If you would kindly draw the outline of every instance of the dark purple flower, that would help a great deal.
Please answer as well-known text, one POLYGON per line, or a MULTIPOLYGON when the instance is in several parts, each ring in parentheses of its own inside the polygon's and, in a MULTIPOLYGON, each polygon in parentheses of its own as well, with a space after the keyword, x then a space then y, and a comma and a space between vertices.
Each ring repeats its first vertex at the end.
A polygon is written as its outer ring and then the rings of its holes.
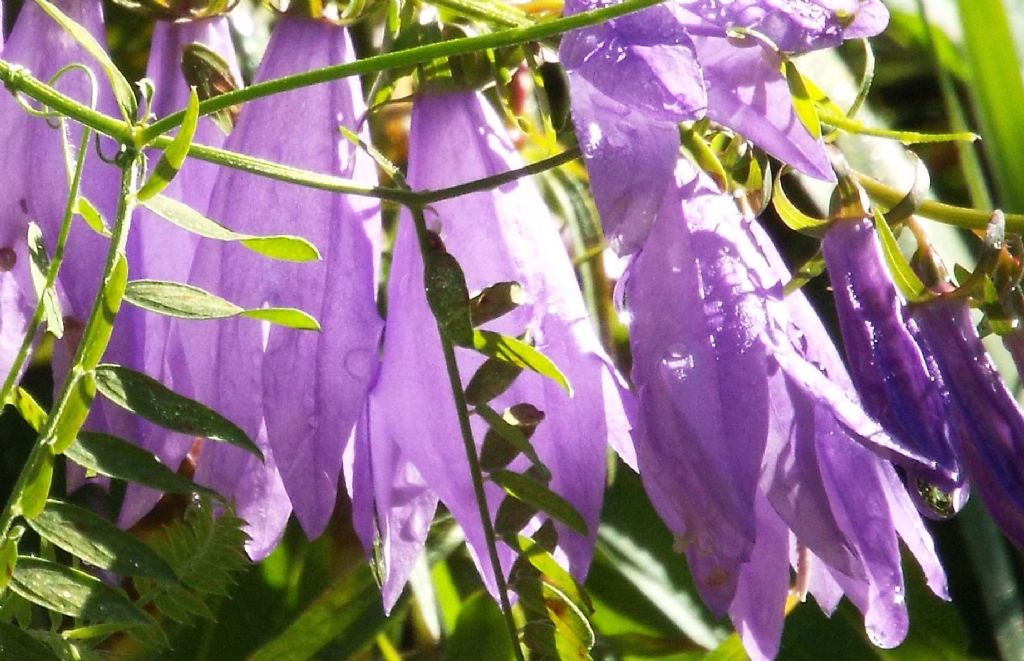
MULTIPOLYGON (((885 265, 880 244, 870 220, 841 220, 833 223, 822 243, 823 255, 828 267, 851 375, 867 411, 886 427, 897 440, 906 444, 917 454, 935 462, 937 470, 922 470, 921 466, 906 465, 909 487, 916 493, 919 485, 933 484, 951 493, 947 515, 957 511, 965 500, 965 477, 954 446, 955 431, 951 422, 941 376, 935 373, 934 357, 924 354, 915 337, 916 323, 906 318, 903 305, 885 265)), ((922 511, 936 513, 926 505, 922 511)))
MULTIPOLYGON (((223 168, 218 175, 209 206, 211 216, 236 231, 262 235, 286 232, 303 236, 318 247, 324 260, 314 263, 271 262, 237 244, 202 241, 197 248, 190 281, 246 308, 285 306, 303 309, 321 321, 322 333, 295 330, 237 318, 180 325, 188 372, 174 377, 176 385, 223 413, 255 438, 266 458, 265 464, 232 446, 207 443, 201 454, 195 479, 233 499, 251 537, 247 550, 254 559, 262 558, 276 545, 292 508, 309 537, 321 534, 334 508, 344 448, 365 404, 365 395, 376 368, 381 323, 374 300, 379 260, 380 224, 378 204, 370 200, 314 190, 223 168)), ((358 127, 366 111, 357 78, 348 78, 247 103, 227 143, 227 148, 278 162, 373 184, 376 169, 371 159, 343 137, 338 126, 358 127), (294 133, 285 141, 281 132, 294 133)), ((256 79, 261 80, 353 60, 354 52, 346 30, 327 22, 286 15, 276 25, 256 79)))
MULTIPOLYGON (((861 3, 854 0, 780 2, 761 0, 757 2, 689 2, 658 6, 565 35, 559 53, 570 80, 573 119, 589 172, 595 200, 607 235, 618 251, 626 255, 639 249, 670 183, 679 146, 677 123, 707 115, 799 170, 827 181, 834 178, 822 145, 804 127, 794 109, 786 81, 780 72, 780 55, 754 39, 739 42, 725 37, 731 28, 742 27, 763 31, 785 51, 802 51, 832 46, 843 38, 873 34, 885 27, 888 14, 877 0, 861 3)), ((567 14, 615 3, 578 1, 567 3, 567 14)))
POLYGON ((981 342, 965 301, 949 298, 942 298, 914 306, 911 316, 917 321, 924 344, 939 366, 952 404, 951 411, 960 453, 973 485, 995 521, 1016 545, 1024 548, 1024 413, 1002 380, 981 342))
MULTIPOLYGON (((159 118, 186 107, 190 90, 182 74, 181 59, 184 47, 195 41, 207 46, 225 59, 237 81, 241 81, 226 18, 219 17, 189 22, 158 21, 154 28, 147 77, 153 81, 156 90, 150 110, 159 118)), ((177 335, 178 321, 127 305, 121 309, 106 359, 146 373, 173 389, 177 387, 171 365, 185 361, 177 335)), ((199 238, 142 208, 135 223, 127 246, 131 279, 152 279, 187 282, 199 238)), ((113 422, 108 412, 106 430, 131 440, 154 453, 167 465, 176 469, 188 453, 194 439, 167 431, 135 416, 113 422)), ((187 204, 201 214, 206 214, 218 167, 190 158, 162 194, 187 204)), ((160 493, 136 484, 129 484, 118 522, 124 526, 132 525, 148 512, 160 497, 160 493)), ((219 148, 226 137, 210 117, 200 119, 194 142, 219 148)), ((159 154, 149 154, 150 164, 155 164, 159 154)))
POLYGON ((645 244, 631 264, 623 284, 623 303, 632 315, 633 378, 640 404, 636 443, 641 476, 657 510, 681 543, 704 600, 718 613, 730 613, 751 655, 770 659, 777 649, 789 579, 789 554, 806 548, 865 614, 867 629, 878 645, 893 646, 907 633, 898 540, 901 536, 925 566, 933 589, 944 595, 944 577, 922 524, 891 466, 867 448, 899 453, 900 449, 861 408, 839 358, 820 321, 800 294, 783 300, 781 288, 787 277, 777 252, 755 221, 742 219, 733 202, 684 159, 645 244))
MULTIPOLYGON (((577 281, 548 210, 532 182, 523 178, 494 190, 478 192, 432 204, 426 211, 427 222, 462 266, 471 293, 505 280, 521 284, 527 301, 486 328, 513 335, 529 333, 538 348, 562 368, 575 391, 571 397, 555 382, 527 370, 490 406, 499 411, 525 401, 547 414, 532 437, 532 445, 553 476, 550 487, 573 504, 589 525, 589 538, 558 525, 559 555, 576 577, 585 576, 591 558, 603 493, 607 444, 628 455, 632 452, 621 383, 590 326, 577 281)), ((494 581, 434 318, 424 296, 423 263, 410 217, 406 213, 400 221, 388 291, 389 311, 380 379, 371 396, 373 471, 383 470, 382 480, 392 480, 391 473, 411 475, 397 459, 381 466, 376 453, 392 444, 417 472, 460 523, 487 585, 494 594, 494 581)), ((434 189, 463 183, 521 167, 521 162, 498 116, 478 92, 418 95, 413 106, 408 180, 413 189, 434 189)), ((479 354, 459 348, 459 370, 466 381, 484 361, 479 354)), ((492 483, 486 491, 492 517, 505 494, 492 483)), ((488 429, 481 418, 474 415, 473 430, 478 444, 488 429)), ((506 572, 514 553, 502 544, 499 551, 506 572)), ((510 466, 521 469, 522 456, 510 466)), ((385 524, 378 519, 378 528, 383 536, 385 524)))

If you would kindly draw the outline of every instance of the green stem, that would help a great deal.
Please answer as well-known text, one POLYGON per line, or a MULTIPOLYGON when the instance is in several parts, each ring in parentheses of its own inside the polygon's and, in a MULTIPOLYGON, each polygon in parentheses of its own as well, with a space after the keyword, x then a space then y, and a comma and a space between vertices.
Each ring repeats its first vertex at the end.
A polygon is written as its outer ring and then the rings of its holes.
POLYGON ((76 350, 67 379, 49 417, 40 431, 35 444, 26 461, 0 518, 0 539, 6 539, 15 518, 19 514, 18 503, 31 475, 35 474, 46 453, 51 452, 50 443, 63 419, 59 412, 65 409, 73 396, 79 381, 86 352, 94 352, 105 347, 107 341, 100 329, 109 310, 108 293, 105 286, 110 280, 115 267, 124 254, 131 220, 131 213, 135 204, 134 194, 138 175, 138 155, 123 161, 120 194, 116 221, 112 231, 111 241, 103 276, 80 342, 76 350), (98 342, 103 342, 103 347, 90 346, 98 342))
POLYGON ((44 307, 43 302, 49 291, 53 289, 58 273, 63 261, 67 241, 74 216, 86 156, 92 133, 91 129, 85 128, 80 141, 77 160, 70 186, 69 195, 50 266, 32 318, 24 336, 23 341, 0 391, 0 408, 6 405, 31 350, 36 335, 44 317, 44 307))
MULTIPOLYGON (((336 65, 262 82, 208 99, 200 104, 200 114, 204 115, 242 103, 279 93, 355 75, 375 73, 383 70, 408 67, 437 59, 479 51, 516 45, 555 36, 569 31, 603 22, 659 4, 665 0, 627 0, 622 3, 527 27, 506 29, 478 36, 455 39, 411 48, 366 58, 350 63, 336 65)), ((163 118, 142 130, 140 136, 141 144, 147 144, 157 136, 166 132, 181 124, 185 112, 180 111, 163 118)), ((4 71, 0 68, 0 80, 4 71)))
MULTIPOLYGON (((484 487, 483 475, 470 421, 467 403, 452 342, 446 336, 439 322, 438 329, 451 389, 455 400, 456 410, 465 451, 469 464, 475 496, 487 546, 488 553, 499 596, 501 607, 517 661, 525 661, 518 639, 517 629, 512 613, 507 584, 498 554, 496 535, 487 502, 484 487)), ((422 256, 425 263, 430 247, 427 227, 422 207, 411 209, 422 256)))
MULTIPOLYGON (((915 214, 942 223, 969 229, 986 229, 992 217, 992 211, 967 208, 926 200, 915 210, 915 214)), ((889 207, 894 206, 904 198, 906 193, 882 183, 862 173, 853 172, 853 177, 867 192, 871 198, 889 207)), ((1024 214, 1005 213, 1006 230, 1016 233, 1024 233, 1024 214)))

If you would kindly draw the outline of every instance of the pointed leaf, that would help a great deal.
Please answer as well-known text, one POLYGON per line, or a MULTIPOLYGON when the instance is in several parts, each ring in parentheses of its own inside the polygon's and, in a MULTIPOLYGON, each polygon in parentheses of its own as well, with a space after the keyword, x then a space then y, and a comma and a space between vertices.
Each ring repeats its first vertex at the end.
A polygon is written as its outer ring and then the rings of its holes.
POLYGON ((927 288, 914 271, 900 249, 896 239, 888 223, 882 213, 876 209, 874 213, 876 231, 880 240, 885 258, 894 282, 907 300, 911 302, 922 302, 932 298, 927 288))
POLYGON ((551 553, 535 540, 520 534, 513 542, 521 558, 526 561, 539 572, 543 580, 555 587, 581 609, 584 613, 591 614, 595 611, 590 598, 584 589, 566 569, 561 566, 551 553))
POLYGON ((0 659, 15 661, 59 661, 59 657, 45 644, 19 628, 10 624, 0 621, 0 659))
POLYGON ((146 625, 151 623, 150 618, 127 598, 124 593, 83 572, 35 557, 20 556, 10 587, 22 597, 31 602, 58 613, 92 622, 121 622, 127 625, 146 625))
POLYGON ((139 190, 136 195, 139 201, 144 202, 164 190, 177 174, 183 165, 194 137, 199 117, 199 101, 196 88, 192 87, 190 91, 189 99, 181 126, 176 136, 162 154, 155 169, 149 179, 139 190))
POLYGON ((127 80, 107 54, 105 49, 93 36, 89 31, 66 15, 52 3, 47 0, 34 0, 37 4, 82 46, 101 66, 110 82, 124 120, 129 124, 133 123, 137 112, 137 102, 131 86, 127 80))
POLYGON ((194 483, 184 476, 174 472, 158 460, 154 455, 127 441, 109 435, 93 432, 80 432, 78 439, 64 452, 66 456, 80 466, 91 472, 113 478, 141 484, 163 492, 185 494, 195 492, 213 496, 215 492, 194 483))
POLYGON ((500 469, 490 473, 489 478, 496 484, 501 487, 510 495, 548 514, 579 534, 584 536, 588 536, 588 527, 584 519, 572 504, 540 482, 521 474, 505 469, 500 469))
POLYGON ((88 564, 126 576, 142 576, 165 582, 175 582, 178 578, 168 564, 142 541, 88 510, 55 500, 49 500, 41 514, 28 523, 40 536, 88 564))
MULTIPOLYGON (((192 43, 183 48, 181 66, 186 82, 197 89, 200 101, 204 101, 238 88, 226 59, 208 47, 200 43, 192 43)), ((241 108, 236 105, 213 113, 213 118, 225 135, 230 134, 241 108)))
POLYGON ((44 290, 50 269, 50 259, 44 243, 40 227, 34 221, 29 223, 27 236, 30 259, 30 272, 33 285, 37 298, 42 297, 41 301, 48 330, 59 340, 63 335, 64 329, 62 313, 55 291, 52 287, 44 290))
POLYGON ((537 349, 523 341, 510 336, 490 331, 477 330, 472 331, 473 348, 485 355, 533 371, 554 381, 572 395, 572 389, 567 379, 555 363, 537 349))
POLYGON ((111 234, 108 224, 100 211, 86 198, 80 195, 76 201, 75 212, 82 217, 89 227, 102 236, 109 238, 111 234))
POLYGON ((184 283, 156 280, 136 280, 128 283, 124 298, 130 303, 145 310, 173 317, 193 320, 226 318, 239 315, 271 322, 283 326, 303 330, 320 330, 319 323, 311 316, 300 310, 292 308, 259 308, 248 310, 207 291, 184 283))
POLYGON ((165 428, 185 434, 205 437, 215 441, 227 442, 253 454, 262 460, 263 456, 259 449, 242 429, 219 414, 200 403, 175 393, 150 377, 122 366, 106 364, 96 367, 95 378, 97 389, 108 399, 119 406, 165 428))
POLYGON ((443 334, 453 343, 460 346, 468 346, 474 342, 474 333, 469 304, 470 298, 463 271, 454 256, 443 250, 433 250, 425 257, 424 282, 427 300, 443 334))
POLYGON ((821 126, 817 109, 806 81, 793 62, 787 58, 784 64, 784 73, 791 95, 793 105, 797 115, 808 131, 816 139, 820 139, 822 135, 821 126))
POLYGON ((43 441, 50 444, 55 454, 61 454, 73 443, 78 433, 88 416, 96 391, 95 381, 91 372, 80 373, 76 368, 71 377, 74 381, 71 385, 70 395, 57 412, 57 419, 49 437, 43 441))
MULTIPOLYGON (((529 440, 536 427, 544 419, 544 414, 531 405, 525 404, 512 407, 502 416, 486 405, 480 404, 475 407, 475 412, 487 422, 489 430, 484 439, 484 447, 497 442, 492 439, 492 435, 498 436, 529 458, 533 466, 543 471, 547 478, 550 479, 550 473, 544 465, 529 440)), ((492 450, 500 454, 505 454, 498 450, 492 450)), ((500 466, 492 465, 494 469, 500 466)))
POLYGON ((31 467, 31 471, 17 501, 16 510, 21 513, 23 517, 30 520, 39 514, 43 509, 49 494, 52 482, 54 465, 54 456, 48 447, 42 447, 40 457, 31 467))
POLYGON ((473 325, 478 326, 501 317, 526 302, 525 291, 518 282, 499 282, 484 289, 470 300, 470 312, 473 325))
POLYGON ((781 170, 775 179, 772 194, 772 203, 779 216, 788 227, 793 230, 819 239, 830 224, 828 220, 813 217, 804 213, 789 200, 782 185, 782 177, 785 171, 781 170))
POLYGON ((127 283, 128 271, 128 264, 124 254, 119 254, 113 268, 103 284, 103 307, 101 312, 87 328, 87 332, 82 341, 84 349, 81 365, 83 370, 91 370, 98 364, 109 343, 110 337, 113 331, 114 320, 120 309, 127 283))
POLYGON ((489 358, 479 367, 470 380, 465 389, 466 400, 469 405, 474 406, 487 403, 496 398, 508 389, 522 372, 523 368, 519 366, 499 359, 489 358))
POLYGON ((47 419, 47 414, 29 393, 19 386, 12 394, 10 398, 10 402, 18 411, 24 420, 37 432, 41 430, 47 419))
POLYGON ((284 261, 303 262, 320 260, 320 253, 312 243, 300 237, 284 235, 268 236, 259 236, 237 233, 212 220, 185 204, 171 198, 158 194, 145 202, 144 206, 162 218, 188 231, 203 237, 223 241, 237 241, 252 251, 270 258, 284 261))

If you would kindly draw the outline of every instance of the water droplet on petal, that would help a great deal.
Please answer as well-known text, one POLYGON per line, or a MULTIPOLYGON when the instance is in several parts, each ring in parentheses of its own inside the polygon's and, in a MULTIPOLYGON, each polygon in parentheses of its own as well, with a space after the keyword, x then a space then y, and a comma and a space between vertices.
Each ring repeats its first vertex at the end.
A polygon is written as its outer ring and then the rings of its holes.
POLYGON ((17 255, 14 249, 10 247, 2 247, 0 250, 0 272, 8 272, 13 269, 17 262, 17 255))

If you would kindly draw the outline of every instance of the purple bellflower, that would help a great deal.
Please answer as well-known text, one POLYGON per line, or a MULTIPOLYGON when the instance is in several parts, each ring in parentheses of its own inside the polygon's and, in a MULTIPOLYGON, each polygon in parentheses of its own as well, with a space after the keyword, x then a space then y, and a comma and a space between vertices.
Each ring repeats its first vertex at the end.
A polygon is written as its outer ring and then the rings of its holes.
MULTIPOLYGON (((42 119, 28 114, 8 93, 0 101, 0 169, 4 199, 0 206, 0 374, 7 375, 37 303, 30 275, 26 234, 30 220, 39 224, 48 251, 52 254, 67 202, 69 188, 61 136, 42 119)), ((99 284, 107 241, 77 219, 73 222, 68 242, 69 249, 60 274, 58 292, 66 318, 64 339, 54 347, 55 373, 64 375, 99 284)), ((45 81, 70 61, 95 66, 89 54, 33 1, 23 5, 4 49, 4 59, 27 68, 36 77, 45 81)), ((117 169, 101 162, 94 154, 88 154, 81 192, 108 217, 113 217, 119 178, 117 169)), ((56 6, 102 41, 104 24, 99 0, 57 0, 56 6)), ((93 94, 88 79, 79 71, 69 71, 56 84, 58 90, 88 105, 93 94)), ((113 99, 100 80, 98 110, 116 115, 113 99)), ((81 129, 68 121, 69 143, 78 147, 81 129)))
POLYGON ((916 322, 907 317, 903 303, 888 272, 872 221, 839 219, 832 224, 822 243, 823 256, 828 267, 851 376, 865 407, 897 440, 909 445, 914 452, 935 462, 936 470, 921 470, 919 466, 907 466, 908 487, 919 497, 919 488, 930 490, 931 484, 948 493, 943 513, 934 509, 939 502, 921 502, 922 512, 931 515, 956 513, 966 500, 965 476, 955 448, 955 430, 951 421, 940 375, 933 356, 926 354, 919 345, 916 322))
MULTIPOLYGON (((227 62, 236 81, 241 81, 226 18, 216 17, 188 22, 158 21, 154 28, 147 77, 153 81, 155 90, 150 110, 158 116, 165 116, 188 105, 189 89, 181 70, 182 49, 195 41, 212 49, 227 62)), ((109 360, 146 373, 174 390, 176 386, 171 364, 184 362, 176 320, 126 305, 121 310, 107 356, 109 360)), ((142 208, 129 237, 130 279, 153 279, 180 282, 187 282, 199 238, 142 208)), ((178 468, 195 439, 167 431, 134 415, 120 422, 121 429, 107 416, 107 431, 131 440, 154 453, 168 466, 178 468)), ((205 215, 218 171, 217 166, 190 158, 162 194, 186 204, 205 215)), ((122 526, 132 526, 154 506, 162 494, 141 485, 129 484, 119 520, 122 526)), ((211 117, 200 118, 194 141, 208 146, 221 147, 226 137, 211 117)), ((158 154, 150 154, 150 165, 155 164, 158 154)))
POLYGON ((791 560, 824 610, 831 614, 843 592, 862 610, 871 639, 886 648, 901 641, 908 629, 898 542, 901 536, 924 566, 933 590, 945 597, 945 579, 925 529, 891 465, 867 448, 897 453, 901 450, 861 408, 849 378, 818 317, 799 293, 783 300, 781 288, 788 275, 774 246, 754 220, 743 219, 732 201, 684 159, 642 250, 634 258, 620 288, 625 306, 632 314, 633 379, 638 397, 637 454, 641 477, 656 508, 685 551, 702 597, 716 613, 729 613, 753 658, 771 658, 777 652, 789 587, 791 560))
POLYGON ((1024 413, 1001 378, 982 344, 965 301, 949 298, 940 298, 914 306, 911 317, 918 323, 923 344, 938 364, 951 402, 951 414, 958 441, 958 450, 974 486, 996 523, 1018 547, 1024 547, 1024 413))
MULTIPOLYGON (((432 204, 426 210, 426 222, 462 266, 471 293, 501 281, 517 281, 525 291, 526 303, 485 327, 511 335, 529 334, 539 349, 561 367, 574 389, 572 396, 551 380, 527 370, 489 406, 499 411, 524 401, 540 409, 546 416, 532 436, 532 445, 553 476, 550 487, 574 505, 587 523, 590 534, 586 538, 559 524, 557 556, 577 578, 586 574, 592 555, 603 492, 606 450, 609 443, 632 464, 632 448, 620 380, 590 326, 579 287, 549 212, 532 182, 522 179, 493 190, 477 192, 432 204)), ((443 502, 462 527, 486 585, 494 595, 495 586, 469 470, 434 319, 424 295, 423 262, 409 214, 400 221, 388 292, 389 310, 380 378, 370 398, 374 480, 406 479, 413 474, 401 461, 409 461, 425 484, 443 502), (391 458, 381 465, 378 448, 393 447, 391 458)), ((442 188, 505 172, 523 166, 500 119, 479 92, 420 94, 413 103, 408 182, 417 191, 442 188)), ((484 361, 480 354, 457 348, 460 374, 467 380, 484 361)), ((395 488, 392 509, 420 498, 422 514, 434 505, 414 489, 395 488)), ((487 499, 492 518, 505 494, 496 486, 487 484, 487 499)), ((474 416, 473 429, 478 446, 488 429, 481 418, 474 416)), ((502 543, 499 548, 503 571, 508 571, 514 553, 502 543)), ((399 519, 377 521, 381 536, 396 528, 399 519)), ((515 471, 526 467, 522 456, 510 465, 515 471)), ((392 516, 378 500, 378 517, 392 516)), ((413 530, 422 537, 426 528, 417 526, 413 530)))
MULTIPOLYGON (((780 72, 780 54, 755 39, 735 40, 727 36, 731 28, 748 28, 762 32, 784 52, 799 52, 836 45, 841 39, 872 35, 884 29, 889 16, 879 1, 836 0, 784 2, 765 0, 724 3, 702 0, 657 6, 565 35, 559 53, 570 80, 572 116, 590 176, 594 197, 607 236, 619 253, 630 254, 640 248, 673 177, 679 143, 677 128, 679 122, 707 117, 735 131, 797 170, 824 180, 835 180, 823 147, 802 124, 793 107, 787 82, 780 72)), ((577 0, 566 4, 567 14, 614 3, 603 0, 577 0)))
MULTIPOLYGON (((209 443, 201 451, 195 479, 233 499, 251 537, 246 549, 255 560, 266 556, 279 539, 292 509, 310 538, 323 532, 335 505, 344 449, 365 402, 366 391, 374 374, 381 325, 374 299, 379 267, 380 228, 379 205, 371 200, 312 190, 224 168, 217 177, 209 207, 211 216, 234 230, 255 234, 293 233, 305 237, 319 248, 323 261, 303 264, 272 262, 236 244, 201 241, 197 247, 190 281, 246 308, 288 306, 303 309, 321 321, 322 333, 299 331, 238 318, 180 325, 189 373, 175 377, 175 385, 232 419, 255 439, 265 456, 265 463, 231 446, 209 443)), ((228 149, 369 184, 376 182, 374 162, 343 137, 338 126, 358 127, 366 111, 357 79, 349 78, 247 103, 226 145, 228 149), (284 141, 279 131, 291 129, 300 121, 304 132, 284 141)), ((354 52, 346 30, 328 22, 285 14, 276 25, 256 79, 264 80, 354 59, 354 52)))

